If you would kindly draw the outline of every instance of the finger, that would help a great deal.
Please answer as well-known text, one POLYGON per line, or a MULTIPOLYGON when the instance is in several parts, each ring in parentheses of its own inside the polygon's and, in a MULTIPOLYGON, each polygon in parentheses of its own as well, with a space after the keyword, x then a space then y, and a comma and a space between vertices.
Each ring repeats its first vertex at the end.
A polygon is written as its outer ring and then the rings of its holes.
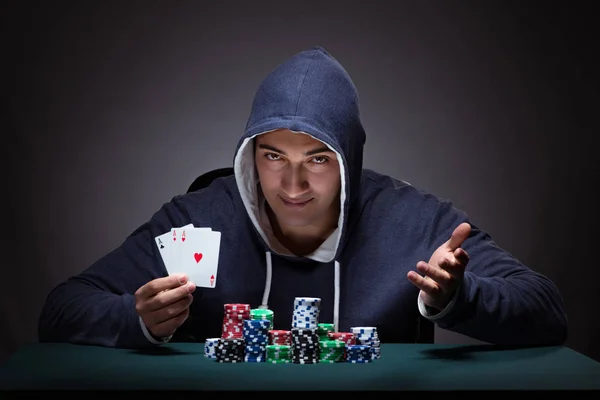
POLYGON ((196 287, 193 282, 188 282, 187 284, 177 287, 173 289, 167 290, 160 292, 153 297, 144 301, 142 305, 143 311, 153 311, 162 309, 185 298, 195 291, 196 287))
POLYGON ((427 278, 420 275, 414 271, 408 271, 407 276, 408 280, 419 289, 426 293, 431 294, 429 295, 434 295, 440 292, 440 288, 435 281, 431 279, 427 279, 427 278))
MULTIPOLYGON (((464 275, 464 271, 466 267, 466 263, 462 263, 453 256, 452 256, 442 258, 439 262, 439 267, 448 273, 448 279, 445 283, 444 289, 449 289, 453 287, 455 281, 460 281, 464 275)), ((466 255, 466 252, 463 253, 466 255)))
POLYGON ((149 325, 153 327, 164 322, 169 320, 177 316, 185 310, 188 309, 193 300, 193 296, 190 294, 185 297, 179 300, 160 309, 151 312, 146 315, 146 320, 148 321, 149 325))
POLYGON ((189 308, 186 308, 180 313, 174 317, 154 325, 150 331, 154 336, 159 337, 165 337, 174 334, 177 329, 185 322, 189 315, 189 308))
POLYGON ((460 265, 465 266, 467 265, 469 260, 469 256, 467 252, 463 249, 462 248, 458 248, 453 253, 456 260, 460 265))
POLYGON ((447 289, 451 283, 453 278, 450 272, 442 268, 431 265, 425 262, 418 262, 417 265, 417 269, 436 283, 443 289, 447 289))
POLYGON ((144 299, 150 298, 163 291, 171 289, 178 287, 187 283, 187 276, 183 275, 174 275, 155 279, 149 282, 138 289, 135 294, 138 297, 144 299))
POLYGON ((467 239, 470 234, 471 228, 469 224, 465 222, 456 227, 452 234, 450 239, 447 241, 447 245, 450 250, 453 251, 460 247, 465 240, 467 239))

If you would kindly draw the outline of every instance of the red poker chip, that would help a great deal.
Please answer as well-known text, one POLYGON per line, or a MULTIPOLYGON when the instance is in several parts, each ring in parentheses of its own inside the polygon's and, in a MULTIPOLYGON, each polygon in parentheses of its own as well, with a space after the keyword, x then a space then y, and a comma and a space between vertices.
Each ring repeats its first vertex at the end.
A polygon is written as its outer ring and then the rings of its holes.
POLYGON ((249 312, 251 308, 249 304, 243 304, 232 303, 228 304, 225 304, 223 308, 227 311, 247 311, 249 312))
POLYGON ((270 330, 269 333, 272 336, 284 336, 291 335, 291 331, 287 330, 270 330))

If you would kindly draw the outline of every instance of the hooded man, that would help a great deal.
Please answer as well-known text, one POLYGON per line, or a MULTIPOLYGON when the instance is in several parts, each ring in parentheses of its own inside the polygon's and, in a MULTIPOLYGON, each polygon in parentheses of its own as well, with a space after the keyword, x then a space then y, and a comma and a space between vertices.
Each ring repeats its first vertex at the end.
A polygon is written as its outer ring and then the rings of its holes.
POLYGON ((376 326, 381 342, 414 342, 419 314, 445 328, 492 344, 555 345, 566 341, 567 320, 563 301, 553 281, 523 265, 449 202, 422 191, 405 182, 363 168, 364 131, 360 117, 357 90, 343 66, 324 49, 318 46, 298 53, 275 68, 259 85, 244 133, 239 140, 234 157, 234 175, 217 179, 205 189, 177 196, 163 206, 119 246, 79 274, 58 285, 49 295, 39 319, 39 340, 134 348, 151 346, 168 341, 178 330, 190 333, 197 342, 221 335, 225 303, 241 303, 274 311, 274 329, 290 329, 295 296, 321 298, 320 321, 333 323, 336 331, 345 332, 356 326, 376 326), (198 287, 185 276, 169 275, 153 238, 188 223, 221 232, 217 281, 214 288, 198 287))

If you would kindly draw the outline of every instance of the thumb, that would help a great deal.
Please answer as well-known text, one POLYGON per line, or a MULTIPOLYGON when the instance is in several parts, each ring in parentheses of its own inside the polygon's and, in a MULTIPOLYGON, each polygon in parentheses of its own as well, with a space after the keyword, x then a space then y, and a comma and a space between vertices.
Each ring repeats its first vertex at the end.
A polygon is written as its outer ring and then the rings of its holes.
POLYGON ((456 227, 447 243, 447 247, 452 251, 453 251, 460 247, 462 244, 468 237, 471 231, 471 226, 465 222, 456 227))

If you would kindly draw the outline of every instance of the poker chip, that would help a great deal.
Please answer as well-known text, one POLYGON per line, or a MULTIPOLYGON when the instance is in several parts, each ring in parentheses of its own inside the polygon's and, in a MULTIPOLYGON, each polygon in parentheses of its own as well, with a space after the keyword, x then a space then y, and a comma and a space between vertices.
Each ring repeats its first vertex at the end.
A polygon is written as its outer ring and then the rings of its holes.
MULTIPOLYGON (((356 344, 356 336, 354 333, 350 332, 328 332, 327 335, 328 339, 332 340, 336 340, 344 342, 346 346, 348 345, 352 345, 356 344)), ((343 357, 342 360, 345 361, 346 359, 347 351, 345 346, 343 353, 343 357)))
POLYGON ((220 338, 207 338, 205 341, 204 352, 204 356, 207 358, 212 359, 216 359, 216 355, 215 351, 216 345, 217 345, 220 338))
POLYGON ((271 363, 292 363, 291 353, 292 353, 291 349, 291 345, 267 345, 265 353, 266 355, 266 362, 271 363))
POLYGON ((327 336, 329 332, 334 332, 335 328, 333 323, 318 323, 317 326, 318 331, 317 332, 320 339, 321 340, 329 340, 328 336, 327 336))
POLYGON ((250 319, 250 304, 224 304, 224 316, 222 326, 222 333, 221 337, 226 339, 231 338, 243 338, 243 320, 250 319))
POLYGON ((308 364, 345 362, 350 363, 369 363, 381 357, 380 341, 376 327, 351 327, 348 332, 336 332, 333 323, 319 322, 321 299, 312 297, 295 297, 290 330, 274 329, 274 314, 273 310, 258 308, 252 310, 249 304, 237 303, 224 303, 224 311, 221 338, 206 338, 204 345, 204 357, 220 363, 250 363, 254 362, 276 364, 308 364))
POLYGON ((368 363, 373 361, 371 350, 371 346, 366 345, 355 344, 357 345, 350 345, 346 346, 346 362, 353 363, 368 363))
POLYGON ((276 345, 284 345, 291 346, 292 342, 291 330, 271 330, 268 332, 269 338, 269 344, 276 345))
POLYGON ((243 320, 243 335, 245 346, 244 350, 246 362, 263 362, 266 358, 266 347, 269 342, 269 337, 268 332, 272 323, 268 320, 254 319, 243 320))
POLYGON ((270 322, 270 329, 274 327, 274 313, 272 310, 266 309, 253 309, 251 310, 250 311, 250 319, 257 320, 266 320, 270 322))
POLYGON ((353 327, 349 330, 356 335, 356 344, 366 345, 370 347, 371 355, 372 359, 381 359, 380 341, 376 327, 353 327))
POLYGON ((316 326, 313 328, 291 328, 292 336, 292 356, 291 358, 293 363, 302 364, 314 364, 318 362, 320 350, 319 339, 316 326))
POLYGON ((219 338, 217 343, 215 347, 215 361, 223 363, 230 363, 245 362, 245 344, 243 338, 219 338))
POLYGON ((319 340, 319 363, 333 363, 345 361, 345 343, 341 341, 337 340, 319 340))
POLYGON ((320 310, 321 298, 299 297, 294 298, 294 305, 292 319, 292 328, 298 328, 313 329, 317 329, 320 310))

